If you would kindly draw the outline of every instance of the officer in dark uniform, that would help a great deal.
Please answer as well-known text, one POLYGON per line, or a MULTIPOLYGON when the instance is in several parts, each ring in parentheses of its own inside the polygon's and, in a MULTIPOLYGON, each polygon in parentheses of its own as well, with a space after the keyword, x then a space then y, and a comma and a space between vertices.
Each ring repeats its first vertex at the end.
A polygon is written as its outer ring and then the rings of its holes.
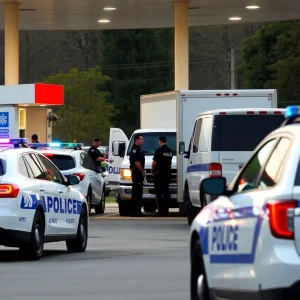
POLYGON ((173 154, 171 149, 167 146, 167 141, 165 136, 159 137, 159 143, 160 147, 156 150, 153 158, 152 167, 152 174, 154 174, 154 187, 159 213, 158 215, 167 216, 169 209, 168 205, 170 200, 170 194, 169 187, 171 176, 171 167, 173 154))
POLYGON ((101 141, 99 138, 94 138, 91 146, 88 151, 88 153, 92 158, 96 165, 100 167, 101 166, 101 162, 105 161, 104 155, 98 150, 99 145, 100 147, 101 141))
POLYGON ((141 146, 143 143, 143 137, 139 135, 134 135, 134 144, 131 149, 129 159, 130 159, 130 163, 131 175, 133 184, 132 189, 132 216, 143 216, 142 212, 141 214, 142 201, 141 201, 143 193, 143 183, 145 175, 145 172, 144 168, 145 164, 145 159, 143 151, 141 150, 141 146))

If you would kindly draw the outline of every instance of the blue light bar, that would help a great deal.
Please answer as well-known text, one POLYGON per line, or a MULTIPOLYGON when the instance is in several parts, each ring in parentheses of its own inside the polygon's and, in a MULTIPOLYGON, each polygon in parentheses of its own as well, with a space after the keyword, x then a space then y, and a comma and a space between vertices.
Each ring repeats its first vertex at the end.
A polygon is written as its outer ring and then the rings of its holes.
POLYGON ((6 144, 4 145, 15 144, 26 144, 28 143, 28 139, 26 138, 18 138, 14 139, 6 138, 0 138, 0 144, 6 144))
POLYGON ((29 147, 40 148, 60 149, 61 148, 70 148, 79 147, 83 145, 83 143, 58 143, 54 142, 52 143, 32 143, 28 144, 29 147))
POLYGON ((300 118, 300 106, 288 106, 286 109, 285 114, 285 118, 291 118, 299 116, 300 118))

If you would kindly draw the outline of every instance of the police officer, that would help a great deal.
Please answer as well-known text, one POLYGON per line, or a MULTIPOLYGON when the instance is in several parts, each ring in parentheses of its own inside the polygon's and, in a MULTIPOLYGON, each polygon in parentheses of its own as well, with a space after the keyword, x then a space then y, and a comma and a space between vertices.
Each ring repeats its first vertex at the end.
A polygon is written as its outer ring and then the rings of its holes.
POLYGON ((169 208, 170 194, 169 187, 171 176, 171 167, 173 154, 171 149, 167 146, 167 141, 165 136, 159 137, 159 143, 160 147, 156 150, 153 158, 152 167, 152 174, 154 174, 154 187, 159 213, 158 215, 164 215, 162 216, 168 215, 169 208))
POLYGON ((145 161, 144 152, 140 149, 143 143, 143 137, 139 135, 134 135, 134 144, 131 149, 129 158, 130 160, 130 165, 132 181, 133 182, 132 189, 132 216, 143 216, 142 212, 141 214, 142 201, 141 201, 143 193, 143 183, 145 175, 145 169, 144 171, 145 161))
MULTIPOLYGON (((31 137, 31 142, 34 143, 38 143, 39 144, 40 143, 38 139, 38 135, 37 134, 33 134, 31 137)), ((38 148, 33 146, 31 148, 35 150, 38 148)))
POLYGON ((98 138, 94 138, 91 146, 88 151, 88 153, 92 158, 97 166, 101 167, 101 162, 105 161, 105 159, 103 155, 98 149, 101 143, 101 140, 98 138))

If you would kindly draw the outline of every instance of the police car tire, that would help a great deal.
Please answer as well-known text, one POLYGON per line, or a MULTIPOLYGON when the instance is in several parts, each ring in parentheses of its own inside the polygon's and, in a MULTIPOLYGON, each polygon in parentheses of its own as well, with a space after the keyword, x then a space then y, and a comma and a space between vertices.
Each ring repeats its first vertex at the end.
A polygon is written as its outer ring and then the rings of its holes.
POLYGON ((74 240, 67 240, 66 243, 67 248, 69 252, 83 252, 86 250, 88 238, 88 220, 86 212, 83 208, 81 212, 78 224, 78 227, 76 237, 74 240), (82 234, 82 227, 80 226, 83 226, 85 237, 82 234))
POLYGON ((191 259, 191 273, 190 292, 191 300, 211 300, 210 294, 208 286, 207 280, 204 263, 203 260, 201 248, 199 239, 197 240, 194 245, 192 250, 191 259), (199 297, 198 292, 198 278, 202 275, 203 277, 203 288, 202 297, 199 297))
POLYGON ((29 243, 20 247, 20 251, 24 253, 29 259, 36 260, 40 260, 43 254, 44 244, 44 235, 45 229, 44 219, 42 216, 41 212, 37 210, 34 217, 30 239, 29 243), (36 235, 37 232, 40 240, 38 241, 36 235))
POLYGON ((96 214, 103 214, 105 211, 105 197, 106 199, 105 185, 103 188, 100 204, 96 206, 95 205, 95 210, 96 214))

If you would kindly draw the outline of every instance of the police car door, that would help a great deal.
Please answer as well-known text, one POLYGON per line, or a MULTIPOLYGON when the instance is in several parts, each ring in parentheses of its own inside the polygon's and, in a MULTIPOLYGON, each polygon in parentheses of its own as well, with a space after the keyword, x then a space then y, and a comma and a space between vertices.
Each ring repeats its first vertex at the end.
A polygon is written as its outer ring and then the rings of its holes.
POLYGON ((126 146, 125 148, 126 150, 129 143, 129 142, 128 138, 122 130, 118 128, 110 128, 109 145, 109 159, 108 157, 109 163, 108 168, 109 176, 108 176, 110 187, 113 189, 118 188, 118 184, 120 180, 120 168, 121 168, 124 157, 116 156, 114 156, 112 152, 113 144, 114 141, 125 142, 126 146))
POLYGON ((98 172, 96 164, 94 163, 92 159, 89 155, 85 153, 81 153, 82 162, 82 166, 86 169, 87 176, 89 176, 89 181, 91 185, 92 189, 92 203, 96 203, 96 204, 100 203, 102 195, 103 185, 104 180, 101 180, 101 174, 98 172))
POLYGON ((251 158, 236 179, 233 190, 235 191, 233 195, 229 197, 219 197, 214 204, 215 214, 213 221, 210 224, 209 237, 209 267, 210 287, 220 291, 229 290, 257 290, 259 282, 257 278, 255 259, 257 255, 258 241, 263 220, 262 214, 265 210, 265 204, 267 200, 276 199, 278 192, 274 186, 281 167, 291 144, 291 140, 285 138, 280 140, 274 137, 266 142, 251 158))
POLYGON ((81 201, 78 197, 77 192, 65 185, 62 175, 53 163, 42 155, 36 154, 44 166, 48 175, 47 179, 51 185, 50 193, 47 196, 46 206, 47 204, 47 212, 50 213, 48 221, 49 234, 58 235, 62 235, 75 234, 77 231, 78 223, 81 210, 81 201))

